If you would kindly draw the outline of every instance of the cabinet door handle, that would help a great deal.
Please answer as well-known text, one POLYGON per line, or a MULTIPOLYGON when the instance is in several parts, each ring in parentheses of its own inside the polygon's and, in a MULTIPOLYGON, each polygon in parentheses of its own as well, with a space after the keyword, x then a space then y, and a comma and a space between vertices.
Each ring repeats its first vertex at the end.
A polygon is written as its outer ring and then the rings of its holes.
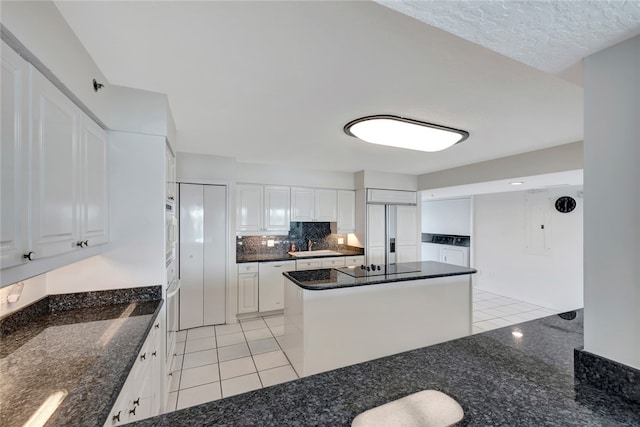
POLYGON ((34 260, 36 256, 35 252, 31 251, 23 255, 23 259, 27 259, 28 261, 32 261, 34 260))
POLYGON ((137 399, 133 401, 134 406, 139 406, 140 404, 140 397, 137 398, 137 399))
POLYGON ((161 326, 160 325, 158 322, 155 326, 156 330, 157 329, 161 326))
POLYGON ((273 265, 274 268, 278 268, 282 267, 282 265, 273 265))
POLYGON ((89 241, 87 240, 86 239, 83 243, 84 247, 88 247, 89 245, 89 241))
POLYGON ((131 408, 128 412, 130 413, 128 414, 132 414, 135 415, 136 409, 138 407, 134 406, 132 410, 131 408))
POLYGON ((143 353, 140 357, 141 360, 145 360, 146 358, 146 353, 143 353))
POLYGON ((117 414, 112 416, 112 421, 115 422, 119 422, 120 420, 120 416, 121 412, 120 410, 117 414))
POLYGON ((156 357, 157 353, 157 351, 154 351, 152 354, 153 357, 156 357))

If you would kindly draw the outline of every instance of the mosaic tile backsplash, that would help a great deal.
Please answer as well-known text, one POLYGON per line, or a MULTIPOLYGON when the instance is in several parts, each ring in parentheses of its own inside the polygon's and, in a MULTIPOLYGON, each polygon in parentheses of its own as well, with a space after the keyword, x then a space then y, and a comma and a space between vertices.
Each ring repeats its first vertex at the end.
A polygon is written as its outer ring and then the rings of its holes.
POLYGON ((252 236, 236 236, 236 250, 237 256, 259 254, 284 254, 292 250, 303 251, 308 250, 308 240, 313 241, 313 250, 318 250, 325 249, 338 251, 347 249, 347 236, 343 234, 337 234, 331 233, 331 223, 327 222, 292 222, 290 228, 288 235, 252 236), (344 238, 344 244, 338 244, 338 238, 344 238), (273 247, 268 246, 268 240, 273 240, 273 247))

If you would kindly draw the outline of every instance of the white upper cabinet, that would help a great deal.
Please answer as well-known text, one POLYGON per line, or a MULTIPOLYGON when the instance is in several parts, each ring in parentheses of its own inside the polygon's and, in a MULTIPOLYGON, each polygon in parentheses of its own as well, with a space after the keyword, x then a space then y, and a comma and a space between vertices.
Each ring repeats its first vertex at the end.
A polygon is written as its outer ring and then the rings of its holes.
POLYGON ((80 228, 80 239, 83 246, 101 244, 108 241, 108 178, 107 161, 108 141, 106 132, 86 116, 82 119, 81 128, 80 148, 82 172, 81 179, 80 228))
POLYGON ((264 227, 266 231, 284 231, 288 232, 290 228, 290 188, 282 186, 264 186, 264 227))
POLYGON ((314 189, 310 188, 292 187, 291 190, 291 221, 296 222, 309 222, 314 220, 315 211, 314 208, 314 189))
POLYGON ((78 211, 80 192, 78 186, 80 172, 78 131, 81 112, 70 100, 38 72, 34 72, 32 83, 33 100, 32 105, 32 144, 31 148, 32 186, 31 202, 33 211, 31 219, 31 227, 34 249, 37 257, 44 257, 68 252, 74 249, 79 241, 78 211))
POLYGON ((236 185, 237 225, 237 232, 273 232, 277 231, 288 232, 289 228, 290 206, 290 194, 289 187, 277 186, 268 186, 240 184, 236 185))
MULTIPOLYGON (((39 259, 73 252, 108 241, 108 172, 107 161, 108 141, 106 133, 46 78, 3 43, 2 48, 2 150, 1 154, 2 178, 1 185, 2 211, 0 268, 18 267, 8 276, 18 280, 43 272, 42 267, 31 267, 22 265, 39 259)), ((61 258, 56 263, 63 266, 66 258, 61 258)), ((75 256, 69 262, 77 261, 79 257, 75 256)))
POLYGON ((236 226, 238 231, 261 231, 263 227, 263 187, 258 185, 248 185, 240 184, 236 186, 236 226))
POLYGON ((311 188, 291 187, 291 221, 300 222, 337 222, 337 190, 327 189, 315 189, 311 188))
POLYGON ((355 233, 355 191, 347 190, 337 190, 337 230, 339 234, 350 233, 355 233))
POLYGON ((321 222, 337 222, 337 190, 325 189, 315 189, 315 215, 314 220, 321 222))
POLYGON ((6 268, 26 262, 23 256, 30 251, 27 232, 27 189, 25 172, 22 167, 26 165, 23 157, 27 150, 29 130, 29 106, 30 102, 28 94, 29 78, 29 69, 27 63, 3 42, 1 52, 1 75, 0 79, 2 96, 0 129, 1 135, 0 165, 1 169, 0 192, 1 197, 0 252, 0 268, 6 268))

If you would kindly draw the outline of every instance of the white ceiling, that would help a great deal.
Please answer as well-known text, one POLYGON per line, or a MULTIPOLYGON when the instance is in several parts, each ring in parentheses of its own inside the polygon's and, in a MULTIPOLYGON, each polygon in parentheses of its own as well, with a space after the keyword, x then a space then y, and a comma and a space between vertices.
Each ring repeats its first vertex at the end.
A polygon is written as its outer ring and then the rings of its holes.
POLYGON ((494 51, 548 73, 559 73, 566 70, 587 56, 640 33, 640 1, 568 0, 521 1, 511 0, 432 1, 416 0, 374 0, 379 3, 433 26, 439 28, 494 51))
MULTIPOLYGON (((55 3, 111 84, 134 87, 168 94, 178 130, 178 151, 235 157, 240 162, 273 164, 288 167, 354 172, 362 169, 419 174, 582 140, 582 88, 371 1, 337 2, 189 2, 181 1, 105 2, 61 1, 55 3), (344 134, 342 126, 356 117, 381 113, 399 115, 470 131, 469 140, 437 154, 368 145, 344 134)), ((616 14, 616 2, 610 2, 610 14, 616 14)), ((554 44, 563 40, 555 38, 547 41, 554 44)))

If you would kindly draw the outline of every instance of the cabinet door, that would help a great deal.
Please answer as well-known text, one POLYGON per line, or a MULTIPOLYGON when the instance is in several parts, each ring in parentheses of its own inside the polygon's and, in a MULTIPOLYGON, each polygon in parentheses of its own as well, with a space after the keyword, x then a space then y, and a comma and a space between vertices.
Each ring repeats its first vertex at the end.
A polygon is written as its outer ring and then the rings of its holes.
POLYGON ((385 247, 370 247, 367 251, 366 256, 367 260, 367 264, 385 264, 385 247))
POLYGON ((450 248, 442 248, 440 251, 440 261, 445 263, 457 265, 462 266, 466 266, 465 251, 460 249, 450 248))
POLYGON ((32 107, 33 118, 31 164, 32 170, 32 206, 33 210, 31 221, 33 243, 37 258, 73 251, 79 239, 78 231, 79 191, 77 187, 80 163, 78 157, 78 124, 80 112, 74 104, 38 72, 34 71, 32 75, 33 82, 32 89, 33 94, 32 107))
POLYGON ((180 231, 180 268, 179 266, 181 284, 180 293, 180 316, 179 325, 180 329, 184 329, 203 326, 204 322, 204 305, 203 300, 204 274, 204 242, 205 238, 204 223, 204 199, 202 185, 180 184, 180 219, 179 223, 180 231))
POLYGON ((28 203, 26 180, 29 172, 25 169, 26 163, 23 156, 27 155, 29 127, 28 115, 29 107, 28 87, 29 83, 29 68, 26 62, 2 41, 1 60, 1 122, 0 126, 1 136, 0 163, 1 183, 0 254, 0 268, 10 267, 25 262, 23 255, 30 250, 27 239, 27 201, 28 203))
POLYGON ((282 273, 295 270, 295 261, 285 261, 283 262, 274 262, 260 263, 259 268, 259 293, 258 304, 260 312, 282 309, 284 308, 284 277, 282 273))
POLYGON ((404 245, 400 246, 396 246, 396 263, 410 262, 414 262, 418 260, 417 251, 417 245, 404 245))
POLYGON ((385 247, 386 226, 385 213, 385 205, 369 205, 367 208, 367 247, 385 247))
POLYGON ((258 311, 258 273, 251 273, 247 274, 238 274, 238 313, 249 313, 258 311))
POLYGON ((315 189, 315 211, 314 220, 321 222, 337 222, 337 191, 328 189, 315 189))
POLYGON ((406 246, 410 245, 413 246, 417 245, 419 234, 417 224, 417 209, 413 206, 397 206, 396 211, 396 246, 406 246))
POLYGON ((262 231, 263 227, 263 187, 255 185, 237 185, 236 190, 236 195, 237 231, 262 231))
POLYGON ((89 245, 105 243, 108 239, 108 182, 107 159, 107 136, 105 131, 87 117, 84 117, 81 130, 81 154, 83 167, 81 184, 82 188, 81 216, 80 221, 81 226, 80 239, 89 245))
POLYGON ((264 186, 264 213, 265 217, 264 224, 266 230, 271 231, 289 231, 290 225, 290 187, 272 186, 264 186))
POLYGON ((300 222, 314 221, 314 190, 309 188, 291 187, 291 221, 300 222))
POLYGON ((338 233, 355 233, 355 191, 345 190, 337 190, 337 229, 338 233))

